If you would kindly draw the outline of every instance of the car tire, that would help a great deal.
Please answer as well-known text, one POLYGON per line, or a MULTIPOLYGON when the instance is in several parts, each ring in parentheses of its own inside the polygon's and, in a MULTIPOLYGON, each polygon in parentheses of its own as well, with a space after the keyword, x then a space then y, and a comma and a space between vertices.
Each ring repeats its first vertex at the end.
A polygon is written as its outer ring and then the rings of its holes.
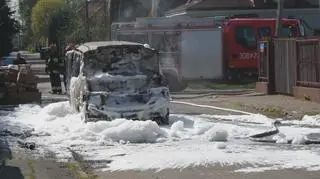
POLYGON ((161 121, 162 125, 169 125, 169 116, 170 114, 168 109, 167 115, 166 113, 165 117, 163 117, 161 121))
POLYGON ((167 111, 167 112, 165 116, 156 118, 154 121, 159 125, 169 125, 169 118, 170 112, 168 108, 167 111))

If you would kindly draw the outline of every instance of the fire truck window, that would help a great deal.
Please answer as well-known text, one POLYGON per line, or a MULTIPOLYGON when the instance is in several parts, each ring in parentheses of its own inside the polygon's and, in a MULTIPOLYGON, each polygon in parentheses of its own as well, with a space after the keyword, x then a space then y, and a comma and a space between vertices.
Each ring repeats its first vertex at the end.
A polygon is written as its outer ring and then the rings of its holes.
POLYGON ((261 27, 258 29, 259 37, 259 38, 270 37, 271 35, 271 28, 269 27, 261 27))
POLYGON ((237 26, 235 29, 235 34, 236 42, 246 48, 256 48, 257 44, 256 43, 256 39, 255 28, 254 28, 250 26, 237 26))

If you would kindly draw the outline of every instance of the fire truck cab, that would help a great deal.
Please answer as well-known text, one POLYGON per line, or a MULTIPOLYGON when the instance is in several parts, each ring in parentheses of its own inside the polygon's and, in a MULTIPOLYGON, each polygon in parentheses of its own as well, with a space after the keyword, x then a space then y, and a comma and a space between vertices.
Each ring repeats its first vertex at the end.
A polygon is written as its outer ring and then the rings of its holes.
MULTIPOLYGON (((258 41, 274 37, 276 29, 276 18, 234 18, 226 21, 223 26, 224 34, 224 55, 226 71, 226 76, 230 78, 239 77, 243 75, 250 75, 256 74, 257 70, 259 54, 257 50, 257 45, 258 41)), ((299 20, 295 19, 282 19, 281 22, 282 27, 280 33, 282 37, 300 37, 304 36, 304 29, 299 20)))

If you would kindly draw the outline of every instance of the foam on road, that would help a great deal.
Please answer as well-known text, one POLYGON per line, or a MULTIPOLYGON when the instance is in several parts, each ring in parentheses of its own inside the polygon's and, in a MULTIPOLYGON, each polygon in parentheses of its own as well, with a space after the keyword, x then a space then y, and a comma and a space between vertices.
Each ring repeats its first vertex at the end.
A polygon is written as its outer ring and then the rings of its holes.
POLYGON ((3 112, 0 122, 0 128, 18 132, 29 131, 33 130, 32 134, 38 134, 28 139, 37 143, 39 152, 44 148, 55 152, 58 158, 63 159, 71 157, 70 148, 84 157, 87 161, 112 161, 98 164, 105 170, 141 170, 175 168, 183 168, 193 166, 200 166, 221 164, 222 165, 252 165, 236 171, 248 172, 292 168, 301 168, 311 170, 316 170, 320 169, 318 146, 304 144, 306 137, 311 133, 315 134, 320 133, 319 122, 319 116, 307 116, 301 121, 285 121, 286 125, 280 127, 280 133, 273 137, 277 144, 262 144, 248 140, 248 136, 271 129, 272 120, 262 115, 255 114, 237 115, 190 115, 176 114, 170 116, 170 126, 159 126, 153 121, 134 121, 123 119, 117 119, 111 122, 103 121, 92 123, 83 123, 80 114, 75 114, 71 112, 68 102, 58 102, 42 107, 34 105, 23 105, 17 108, 11 113, 3 112), (312 127, 300 126, 300 124, 312 124, 312 127), (287 140, 294 140, 293 144, 287 144, 287 140))

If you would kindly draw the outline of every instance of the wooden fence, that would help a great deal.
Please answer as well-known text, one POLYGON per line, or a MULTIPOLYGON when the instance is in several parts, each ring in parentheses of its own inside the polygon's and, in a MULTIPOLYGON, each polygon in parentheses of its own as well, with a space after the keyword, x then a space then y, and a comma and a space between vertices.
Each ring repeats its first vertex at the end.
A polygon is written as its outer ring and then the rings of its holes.
POLYGON ((293 95, 293 88, 297 86, 315 88, 320 88, 320 40, 315 38, 311 39, 299 39, 288 38, 284 39, 274 39, 268 42, 263 41, 259 42, 267 44, 264 51, 260 52, 259 71, 259 81, 263 81, 268 82, 269 93, 278 93, 282 94, 293 95))
POLYGON ((320 88, 320 50, 319 46, 320 44, 318 39, 311 39, 307 40, 297 40, 297 56, 296 77, 296 86, 320 88))

